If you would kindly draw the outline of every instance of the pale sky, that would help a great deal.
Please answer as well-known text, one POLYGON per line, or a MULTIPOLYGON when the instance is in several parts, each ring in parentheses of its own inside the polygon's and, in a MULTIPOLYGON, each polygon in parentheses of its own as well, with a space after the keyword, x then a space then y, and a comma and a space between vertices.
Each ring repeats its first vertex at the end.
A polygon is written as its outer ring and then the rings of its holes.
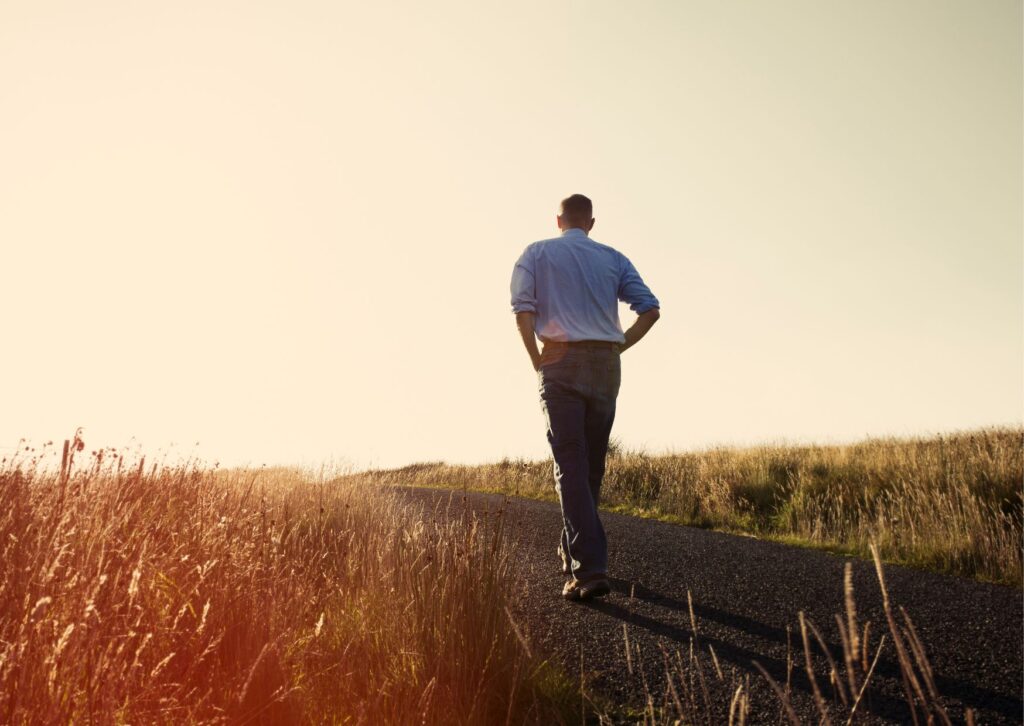
POLYGON ((527 243, 554 235, 558 200, 577 191, 595 200, 594 238, 628 255, 662 303, 662 319, 644 342, 625 354, 615 437, 653 452, 783 440, 824 442, 1020 422, 1024 416, 1024 301, 1021 2, 1000 0, 517 2, 93 2, 0 0, 0 369, 7 387, 0 406, 0 454, 21 438, 61 440, 83 425, 89 447, 135 442, 150 452, 171 444, 227 464, 347 461, 360 468, 434 459, 469 463, 548 455, 534 372, 516 334, 508 299, 511 267, 527 243))

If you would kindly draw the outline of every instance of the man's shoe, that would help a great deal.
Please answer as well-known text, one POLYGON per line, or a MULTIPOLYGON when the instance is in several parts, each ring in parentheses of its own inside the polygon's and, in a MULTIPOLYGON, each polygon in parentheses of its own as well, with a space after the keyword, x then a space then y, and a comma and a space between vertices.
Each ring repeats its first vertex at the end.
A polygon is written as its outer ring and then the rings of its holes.
POLYGON ((559 543, 557 551, 561 562, 561 570, 562 574, 567 575, 571 574, 571 562, 561 543, 559 543))
POLYGON ((562 594, 564 598, 571 601, 580 601, 609 594, 611 590, 609 581, 605 575, 597 575, 582 581, 571 579, 565 583, 562 594))

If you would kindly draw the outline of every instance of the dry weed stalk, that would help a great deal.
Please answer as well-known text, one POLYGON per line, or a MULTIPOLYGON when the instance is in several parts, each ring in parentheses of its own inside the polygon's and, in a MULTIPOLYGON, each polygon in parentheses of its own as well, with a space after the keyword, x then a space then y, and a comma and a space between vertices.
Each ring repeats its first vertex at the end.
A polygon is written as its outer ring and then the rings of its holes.
MULTIPOLYGON (((862 712, 879 661, 888 642, 894 642, 901 679, 904 683, 908 718, 914 723, 951 724, 934 680, 924 647, 906 610, 899 608, 902 626, 897 621, 890 604, 881 562, 875 549, 875 564, 889 631, 881 635, 875 645, 870 644, 870 621, 861 626, 858 620, 853 590, 851 565, 847 563, 844 575, 844 616, 835 616, 843 652, 840 660, 833 657, 820 630, 802 611, 798 615, 806 676, 818 724, 844 723, 851 726, 862 712), (822 671, 815 663, 816 651, 824 656, 832 695, 829 699, 818 682, 822 671)), ((654 706, 655 700, 645 684, 648 706, 647 722, 662 724, 713 722, 717 713, 726 713, 730 724, 743 724, 753 711, 761 717, 772 710, 769 703, 752 704, 750 686, 735 670, 726 675, 719 666, 713 649, 708 648, 715 667, 714 676, 720 684, 727 684, 733 696, 724 712, 709 701, 699 657, 697 626, 690 599, 692 634, 689 659, 685 663, 677 649, 675 659, 670 659, 663 645, 666 692, 659 709, 654 706)), ((790 681, 792 646, 787 649, 787 683, 783 686, 757 661, 752 662, 776 698, 781 718, 793 726, 804 724, 793 701, 790 681)), ((964 716, 969 724, 974 722, 974 714, 969 709, 964 716)))

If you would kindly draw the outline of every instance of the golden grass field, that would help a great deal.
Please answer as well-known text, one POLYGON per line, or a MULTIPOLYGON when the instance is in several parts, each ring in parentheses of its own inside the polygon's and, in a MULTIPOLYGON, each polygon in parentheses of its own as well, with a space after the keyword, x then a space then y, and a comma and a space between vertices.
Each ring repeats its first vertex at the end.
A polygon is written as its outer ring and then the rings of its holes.
POLYGON ((499 526, 465 518, 431 517, 405 511, 386 493, 288 470, 218 472, 186 466, 118 472, 116 452, 108 452, 107 463, 96 468, 96 458, 68 478, 7 462, 0 477, 0 723, 556 723, 564 720, 567 698, 578 692, 519 640, 505 601, 509 549, 499 526))
MULTIPOLYGON (((582 712, 604 724, 612 712, 566 676, 549 654, 532 652, 511 609, 514 543, 499 517, 479 518, 463 511, 425 512, 400 502, 384 483, 466 486, 542 497, 551 486, 549 463, 519 462, 464 468, 436 464, 344 476, 288 469, 222 471, 193 464, 148 467, 111 449, 81 455, 63 471, 46 468, 47 452, 27 448, 0 468, 0 723, 220 723, 425 724, 578 723, 582 712)), ((878 440, 847 447, 728 449, 661 457, 618 451, 609 462, 608 503, 706 526, 743 529, 863 550, 874 540, 880 585, 884 586, 881 556, 1019 584, 1021 438, 1019 429, 995 429, 913 441, 878 440)), ((909 615, 886 605, 888 624, 876 624, 870 643, 866 624, 858 622, 849 588, 842 654, 828 654, 829 676, 815 700, 822 713, 856 714, 881 648, 893 648, 904 674, 907 701, 925 718, 948 723, 909 615)), ((652 724, 703 721, 708 708, 705 680, 727 677, 701 651, 697 635, 689 656, 665 652, 665 684, 651 684, 646 710, 629 718, 652 724)), ((730 723, 759 720, 744 680, 734 683, 730 723)), ((815 628, 801 616, 804 656, 794 656, 795 667, 822 657, 815 628)), ((785 684, 775 683, 778 700, 771 710, 795 723, 785 684)))
MULTIPOLYGON (((1022 586, 1022 513, 1024 509, 1024 427, 998 427, 920 438, 880 438, 847 445, 817 446, 764 446, 752 448, 713 448, 699 452, 657 455, 612 449, 602 491, 602 507, 692 525, 750 534, 868 557, 870 543, 876 543, 883 560, 996 582, 1022 586)), ((430 463, 360 474, 359 478, 380 483, 469 489, 554 500, 551 461, 504 460, 490 465, 464 466, 430 463)))

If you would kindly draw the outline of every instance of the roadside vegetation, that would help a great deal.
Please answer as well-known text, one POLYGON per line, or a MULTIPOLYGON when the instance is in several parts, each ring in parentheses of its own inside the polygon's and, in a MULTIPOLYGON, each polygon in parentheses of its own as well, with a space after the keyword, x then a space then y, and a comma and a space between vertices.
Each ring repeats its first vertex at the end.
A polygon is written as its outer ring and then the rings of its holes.
POLYGON ((0 723, 232 723, 236 724, 559 723, 578 711, 579 685, 567 682, 559 670, 529 651, 508 608, 509 549, 499 518, 482 519, 455 512, 423 512, 403 507, 384 491, 362 488, 294 470, 219 471, 194 465, 145 467, 110 450, 81 454, 75 445, 63 472, 46 470, 47 451, 24 450, 0 470, 0 723))
MULTIPOLYGON (((515 540, 505 532, 502 511, 476 516, 457 506, 434 511, 419 509, 368 483, 394 474, 342 476, 289 469, 220 470, 195 464, 149 466, 110 449, 84 455, 77 439, 60 468, 47 465, 54 452, 26 449, 0 467, 0 723, 398 724, 712 723, 801 722, 791 702, 795 680, 811 683, 818 721, 857 722, 864 715, 878 658, 897 661, 908 709, 919 723, 950 723, 909 614, 888 602, 879 550, 869 546, 883 591, 886 623, 858 621, 848 566, 846 613, 837 617, 843 652, 832 650, 802 613, 785 681, 761 672, 774 694, 768 703, 753 697, 750 670, 721 666, 691 610, 692 639, 688 652, 663 650, 665 680, 644 686, 644 707, 628 712, 566 677, 560 663, 530 649, 527 624, 513 616, 515 540), (734 695, 728 703, 710 699, 707 684, 716 681, 734 695)), ((766 472, 782 449, 656 458, 618 452, 611 462, 617 497, 660 481, 657 501, 676 486, 664 471, 766 472)), ((1020 431, 991 431, 917 444, 892 460, 936 463, 937 446, 990 454, 989 475, 1017 464, 1002 462, 1003 447, 1020 444, 1020 431)), ((855 469, 849 450, 795 449, 783 452, 801 470, 823 460, 855 469)), ((531 493, 541 465, 510 462, 491 467, 531 493)), ((643 658, 624 625, 622 653, 628 670, 643 658)), ((1019 529, 1019 508, 999 516, 1019 529)), ((408 473, 448 471, 440 465, 427 465, 408 473)), ((751 518, 756 509, 736 508, 751 518)))
MULTIPOLYGON (((1024 509, 1024 427, 998 427, 920 438, 879 438, 848 445, 715 448, 695 452, 655 455, 613 447, 602 492, 603 508, 690 525, 748 534, 868 557, 870 543, 875 543, 883 560, 1020 587, 1022 583, 1022 513, 1024 509)), ((375 470, 354 476, 380 484, 459 488, 554 500, 551 461, 506 460, 476 467, 427 462, 393 470, 375 470)))

